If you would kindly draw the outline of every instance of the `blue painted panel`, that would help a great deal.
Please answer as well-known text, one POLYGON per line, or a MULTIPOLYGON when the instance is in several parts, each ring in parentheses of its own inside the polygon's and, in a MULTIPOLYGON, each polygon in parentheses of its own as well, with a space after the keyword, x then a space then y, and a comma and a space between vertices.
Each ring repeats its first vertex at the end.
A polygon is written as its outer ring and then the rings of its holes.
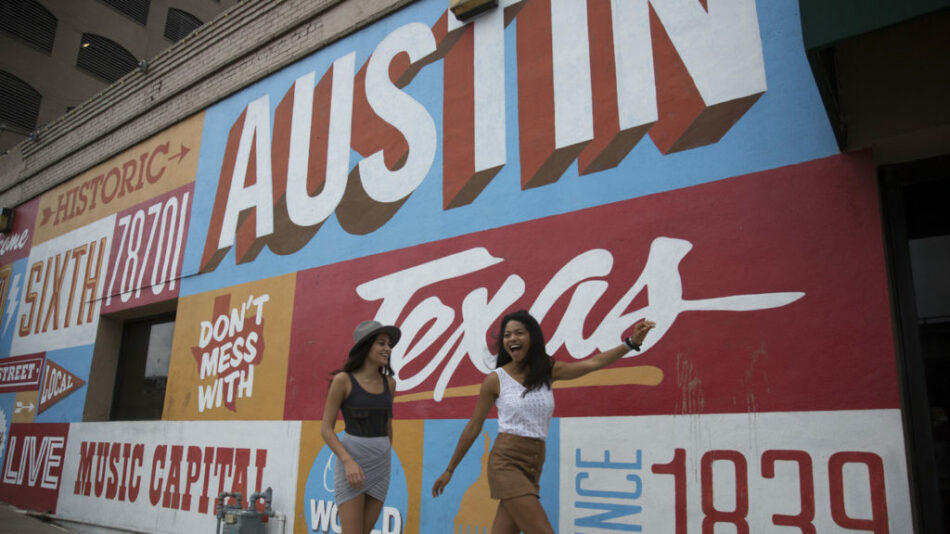
MULTIPOLYGON (((73 390, 60 400, 35 417, 35 422, 49 423, 60 422, 69 423, 82 421, 88 385, 90 368, 94 349, 94 344, 46 352, 47 368, 51 361, 85 382, 83 385, 73 390)), ((40 397, 43 393, 41 384, 40 397)))
MULTIPOLYGON (((757 12, 768 89, 718 143, 663 155, 646 135, 616 168, 579 177, 575 163, 553 184, 522 191, 518 139, 516 21, 505 29, 506 77, 507 163, 470 205, 442 210, 442 60, 425 67, 404 90, 423 105, 435 121, 439 142, 434 162, 424 180, 389 221, 368 235, 352 235, 343 230, 333 214, 301 250, 282 257, 265 247, 253 262, 236 265, 233 247, 213 272, 185 280, 181 293, 187 295, 263 278, 566 212, 816 159, 836 153, 837 148, 803 51, 797 1, 793 0, 758 1, 757 12)), ((297 77, 314 71, 318 80, 336 59, 355 51, 357 69, 364 64, 378 43, 397 28, 412 22, 433 25, 446 5, 442 1, 421 1, 248 87, 207 110, 195 192, 195 200, 183 271, 187 275, 197 273, 207 235, 229 130, 250 102, 268 94, 271 114, 297 77)), ((349 166, 354 167, 362 157, 352 151, 349 166)))

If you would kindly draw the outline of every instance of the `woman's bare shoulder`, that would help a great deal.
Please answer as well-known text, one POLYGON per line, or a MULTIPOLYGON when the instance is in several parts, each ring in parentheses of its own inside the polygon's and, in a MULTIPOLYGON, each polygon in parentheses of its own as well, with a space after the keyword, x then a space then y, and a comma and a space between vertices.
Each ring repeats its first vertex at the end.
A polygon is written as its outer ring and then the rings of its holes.
POLYGON ((484 379, 481 387, 483 391, 487 389, 488 391, 493 392, 497 396, 500 390, 500 384, 497 372, 490 372, 484 379))
POLYGON ((330 390, 342 390, 343 394, 348 394, 351 386, 350 375, 344 371, 340 371, 333 376, 330 386, 330 390))
POLYGON ((349 373, 344 371, 340 371, 333 375, 332 382, 348 382, 350 377, 349 373))

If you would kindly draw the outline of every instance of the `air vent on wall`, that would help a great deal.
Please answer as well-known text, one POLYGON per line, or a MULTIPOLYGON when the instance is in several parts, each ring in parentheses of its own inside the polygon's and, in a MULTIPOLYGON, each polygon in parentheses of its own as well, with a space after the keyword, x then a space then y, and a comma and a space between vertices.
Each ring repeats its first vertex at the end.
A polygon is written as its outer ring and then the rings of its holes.
POLYGON ((138 62, 134 56, 120 45, 109 39, 95 34, 83 34, 76 63, 78 67, 109 82, 114 82, 137 67, 138 62))
POLYGON ((144 26, 147 22, 150 5, 150 0, 99 0, 131 18, 144 26))
POLYGON ((52 52, 57 27, 58 19, 44 7, 34 0, 0 0, 0 30, 10 34, 48 53, 52 52))
POLYGON ((164 36, 173 42, 177 42, 189 34, 204 23, 196 17, 184 11, 172 8, 170 8, 167 13, 166 23, 164 32, 164 36))
POLYGON ((37 121, 41 99, 41 95, 27 83, 15 76, 5 71, 0 71, 0 124, 12 125, 28 132, 35 129, 37 121))

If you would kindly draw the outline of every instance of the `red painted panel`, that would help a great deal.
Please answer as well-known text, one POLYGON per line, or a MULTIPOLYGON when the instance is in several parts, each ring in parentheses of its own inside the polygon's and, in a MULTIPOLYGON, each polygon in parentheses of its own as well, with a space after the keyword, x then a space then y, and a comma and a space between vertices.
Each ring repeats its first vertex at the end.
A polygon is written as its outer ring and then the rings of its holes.
POLYGON ((21 508, 54 513, 56 509, 68 433, 69 425, 64 423, 47 423, 43 424, 11 424, 3 460, 2 477, 0 477, 0 500, 21 508))
POLYGON ((20 356, 0 359, 0 392, 35 391, 39 389, 41 374, 45 360, 45 352, 20 356))
POLYGON ((367 318, 393 316, 405 334, 393 354, 401 385, 395 410, 396 418, 461 418, 470 416, 483 374, 475 365, 492 353, 498 317, 506 311, 531 307, 554 290, 542 326, 557 359, 567 361, 591 356, 593 349, 578 344, 602 331, 601 350, 617 345, 624 328, 644 315, 659 322, 640 355, 622 360, 590 382, 563 383, 556 391, 557 416, 756 412, 895 408, 899 407, 874 169, 868 153, 824 159, 528 222, 301 272, 297 276, 285 412, 286 419, 320 419, 329 371, 342 367, 355 325, 367 318), (372 281, 419 266, 374 294, 372 281), (577 278, 565 288, 553 289, 566 273, 577 278), (556 339, 567 337, 570 349, 556 339), (432 392, 446 396, 435 402, 432 392), (490 266, 476 264, 488 257, 490 266))
POLYGON ((102 313, 109 313, 176 298, 179 293, 181 272, 193 198, 193 184, 189 184, 117 214, 107 269, 104 278, 105 287, 103 292, 102 313))
POLYGON ((32 234, 39 202, 38 197, 15 208, 13 218, 13 228, 8 232, 0 235, 0 265, 8 265, 22 258, 28 257, 32 243, 32 234))

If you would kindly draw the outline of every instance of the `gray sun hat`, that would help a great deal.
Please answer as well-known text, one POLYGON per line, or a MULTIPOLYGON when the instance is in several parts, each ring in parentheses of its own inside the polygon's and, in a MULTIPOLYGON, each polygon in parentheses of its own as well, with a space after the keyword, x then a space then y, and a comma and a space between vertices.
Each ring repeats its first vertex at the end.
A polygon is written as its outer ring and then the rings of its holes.
POLYGON ((375 338, 376 334, 384 333, 388 334, 392 345, 394 347, 402 335, 400 329, 394 326, 386 326, 375 320, 367 320, 359 324, 354 331, 353 335, 354 343, 349 352, 350 357, 366 342, 375 338))

